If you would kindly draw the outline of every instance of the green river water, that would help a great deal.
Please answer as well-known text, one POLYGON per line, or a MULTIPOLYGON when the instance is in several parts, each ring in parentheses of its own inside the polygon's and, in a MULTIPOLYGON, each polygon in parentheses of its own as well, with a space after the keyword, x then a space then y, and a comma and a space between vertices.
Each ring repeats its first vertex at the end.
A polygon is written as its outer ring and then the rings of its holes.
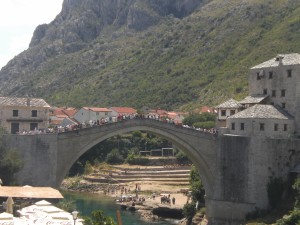
POLYGON ((175 220, 164 220, 157 222, 146 222, 140 219, 138 213, 121 210, 120 209, 119 205, 116 204, 114 199, 110 197, 104 195, 98 194, 85 193, 63 192, 65 199, 73 199, 76 203, 76 208, 79 213, 84 216, 90 216, 91 212, 95 210, 102 210, 105 214, 111 216, 117 222, 116 215, 116 211, 119 210, 121 211, 121 216, 123 225, 145 225, 149 224, 154 225, 167 225, 176 224, 179 222, 175 220))

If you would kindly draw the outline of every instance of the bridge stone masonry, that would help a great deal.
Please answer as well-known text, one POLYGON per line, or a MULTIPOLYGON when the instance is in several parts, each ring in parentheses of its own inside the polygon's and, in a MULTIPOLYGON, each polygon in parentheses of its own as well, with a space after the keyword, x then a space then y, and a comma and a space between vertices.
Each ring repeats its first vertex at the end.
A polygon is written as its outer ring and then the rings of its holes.
POLYGON ((184 151, 199 171, 206 193, 206 205, 209 224, 216 225, 243 224, 246 214, 258 208, 264 209, 268 208, 267 185, 270 176, 281 177, 286 180, 290 171, 300 160, 300 139, 265 139, 258 136, 250 137, 227 134, 221 129, 218 135, 148 119, 142 119, 138 118, 69 132, 54 134, 20 135, 5 135, 5 141, 9 148, 19 151, 24 163, 24 168, 16 175, 19 185, 46 186, 59 187, 72 165, 77 161, 80 156, 97 144, 108 138, 137 130, 148 132, 161 136, 172 142, 175 147, 184 151))

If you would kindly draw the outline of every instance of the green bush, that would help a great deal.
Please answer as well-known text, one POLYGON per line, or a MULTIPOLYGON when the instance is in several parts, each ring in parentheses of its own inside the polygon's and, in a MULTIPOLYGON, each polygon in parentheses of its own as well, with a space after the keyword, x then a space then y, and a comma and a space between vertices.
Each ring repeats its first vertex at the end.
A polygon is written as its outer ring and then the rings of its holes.
POLYGON ((300 209, 300 179, 298 178, 295 182, 293 186, 292 186, 295 192, 295 202, 294 207, 297 211, 298 210, 300 209))
POLYGON ((208 121, 204 122, 197 122, 192 125, 197 128, 210 129, 215 127, 215 121, 208 121))
POLYGON ((192 219, 196 213, 196 207, 195 203, 186 203, 183 208, 183 214, 188 221, 188 224, 191 224, 192 220, 192 219))
POLYGON ((295 210, 289 215, 284 217, 284 218, 277 221, 276 220, 276 225, 299 225, 300 223, 300 210, 295 210))
POLYGON ((71 212, 75 210, 76 210, 76 204, 74 200, 63 199, 62 201, 61 199, 57 205, 57 207, 63 209, 64 211, 71 212))
POLYGON ((109 153, 107 154, 106 158, 106 162, 110 164, 120 164, 124 162, 123 156, 120 153, 118 149, 114 149, 109 153))
POLYGON ((23 167, 23 162, 21 159, 20 154, 16 151, 12 149, 8 149, 3 140, 3 136, 6 132, 4 128, 0 126, 0 177, 2 180, 3 184, 7 186, 10 185, 15 184, 14 175, 17 172, 23 167))
POLYGON ((144 157, 133 155, 135 154, 129 154, 125 161, 126 161, 126 163, 133 165, 148 165, 149 163, 149 159, 144 157))
POLYGON ((204 201, 205 192, 200 176, 195 166, 192 166, 190 173, 190 181, 191 191, 191 195, 193 202, 197 202, 198 201, 200 203, 204 203, 205 199, 204 201))
POLYGON ((90 162, 88 160, 85 164, 84 170, 84 174, 89 174, 93 172, 93 168, 90 162))
POLYGON ((177 161, 180 163, 184 163, 182 164, 189 162, 190 162, 187 156, 184 152, 180 151, 175 155, 177 161))
POLYGON ((85 222, 83 223, 86 225, 116 225, 115 221, 110 216, 106 216, 101 210, 95 210, 97 211, 93 211, 91 217, 84 217, 85 222))
POLYGON ((210 129, 215 127, 215 121, 216 115, 212 113, 202 113, 200 114, 191 114, 183 120, 183 123, 188 125, 191 126, 198 127, 196 128, 210 129))

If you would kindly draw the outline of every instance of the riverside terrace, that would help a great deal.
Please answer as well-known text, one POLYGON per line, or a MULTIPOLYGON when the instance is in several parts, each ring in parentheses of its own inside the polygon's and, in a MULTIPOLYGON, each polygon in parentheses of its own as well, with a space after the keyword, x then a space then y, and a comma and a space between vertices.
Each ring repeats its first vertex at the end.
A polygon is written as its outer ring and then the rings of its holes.
POLYGON ((24 167, 16 176, 18 183, 22 185, 45 186, 59 187, 66 174, 80 156, 97 144, 111 137, 138 130, 161 136, 172 142, 175 147, 185 152, 198 170, 206 192, 206 197, 205 201, 209 223, 214 225, 225 224, 242 224, 247 213, 259 208, 264 209, 268 208, 267 184, 270 176, 287 178, 290 172, 300 161, 300 139, 266 139, 260 136, 243 136, 228 134, 221 129, 217 135, 153 119, 145 119, 137 117, 135 118, 93 127, 60 133, 28 135, 5 135, 4 139, 9 149, 14 149, 19 153, 24 163, 24 167))

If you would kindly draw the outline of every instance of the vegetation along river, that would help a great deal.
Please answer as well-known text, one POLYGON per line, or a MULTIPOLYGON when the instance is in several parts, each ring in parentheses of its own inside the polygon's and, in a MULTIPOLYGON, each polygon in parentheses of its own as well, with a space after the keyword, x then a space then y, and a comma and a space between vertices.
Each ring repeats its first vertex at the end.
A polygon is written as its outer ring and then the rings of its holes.
POLYGON ((90 216, 92 211, 98 210, 102 210, 105 214, 112 217, 117 222, 116 215, 116 211, 119 210, 121 211, 121 216, 123 225, 167 225, 175 224, 179 221, 171 220, 165 220, 157 222, 150 222, 141 220, 138 213, 129 212, 129 211, 120 210, 120 206, 116 204, 114 199, 110 197, 104 195, 98 194, 69 192, 63 192, 65 199, 69 200, 74 200, 76 203, 76 208, 82 216, 90 216))

